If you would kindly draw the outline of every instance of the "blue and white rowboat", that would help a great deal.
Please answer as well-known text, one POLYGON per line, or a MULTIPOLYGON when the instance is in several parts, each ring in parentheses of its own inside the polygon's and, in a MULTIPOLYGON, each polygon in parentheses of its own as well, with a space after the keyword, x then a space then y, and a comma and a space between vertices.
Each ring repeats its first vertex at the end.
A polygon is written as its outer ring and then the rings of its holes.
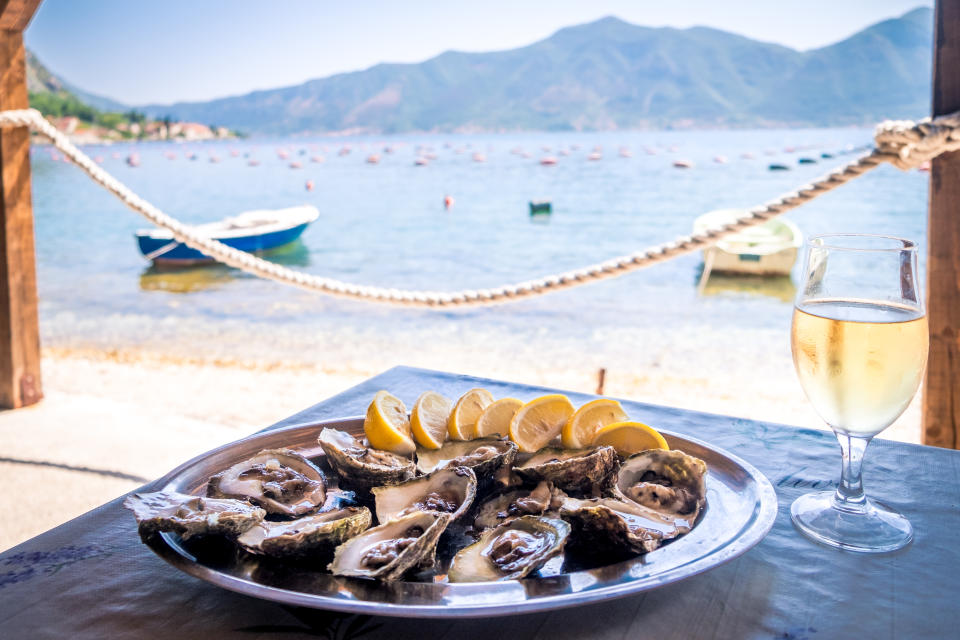
MULTIPOLYGON (((218 240, 231 247, 246 252, 260 252, 279 247, 298 239, 308 225, 319 217, 319 212, 315 207, 308 205, 276 210, 258 210, 245 212, 233 217, 215 222, 199 225, 193 228, 206 236, 218 240)), ((140 230, 135 233, 139 248, 144 257, 158 264, 186 265, 212 261, 210 257, 174 239, 172 232, 165 229, 140 230)))

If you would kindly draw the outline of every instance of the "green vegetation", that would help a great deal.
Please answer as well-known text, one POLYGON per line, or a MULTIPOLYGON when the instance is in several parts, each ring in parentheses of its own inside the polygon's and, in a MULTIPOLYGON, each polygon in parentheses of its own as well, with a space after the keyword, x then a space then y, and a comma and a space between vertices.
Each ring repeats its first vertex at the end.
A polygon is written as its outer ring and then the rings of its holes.
MULTIPOLYGON (((147 120, 145 115, 135 110, 131 110, 125 113, 109 112, 103 112, 85 103, 68 91, 62 90, 54 92, 31 92, 29 96, 30 106, 40 111, 46 117, 64 117, 71 116, 76 117, 82 122, 112 130, 118 130, 121 125, 145 124, 147 120)), ((129 132, 119 130, 120 134, 124 137, 133 137, 129 132)), ((141 136, 144 134, 141 128, 141 136)))

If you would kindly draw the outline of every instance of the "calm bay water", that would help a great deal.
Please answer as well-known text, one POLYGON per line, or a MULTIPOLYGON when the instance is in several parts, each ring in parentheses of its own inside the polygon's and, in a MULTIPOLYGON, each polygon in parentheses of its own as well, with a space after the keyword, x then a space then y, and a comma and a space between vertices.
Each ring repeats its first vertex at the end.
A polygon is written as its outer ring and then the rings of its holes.
MULTIPOLYGON (((253 140, 195 144, 146 144, 88 148, 88 154, 104 156, 104 167, 163 210, 189 223, 208 222, 254 208, 279 208, 308 202, 322 213, 299 242, 271 259, 317 274, 363 284, 441 290, 496 286, 590 264, 689 233, 695 217, 711 209, 751 207, 799 186, 853 156, 844 155, 812 165, 797 165, 797 158, 868 144, 872 132, 859 129, 696 132, 542 133, 491 135, 422 135, 385 138, 253 140), (528 200, 551 199, 555 210, 547 223, 530 221, 528 200), (431 145, 438 158, 425 168, 413 165, 416 144, 431 145), (580 145, 552 167, 539 166, 538 158, 580 145), (142 166, 129 169, 122 159, 134 149, 140 154, 142 166), (692 170, 677 170, 670 163, 680 157, 696 163, 692 170), (591 163, 586 156, 595 145, 603 145, 603 160, 591 163), (769 172, 771 161, 789 164, 792 171, 769 172), (373 151, 381 153, 379 165, 363 161, 373 151), (530 159, 509 153, 517 146, 533 154, 530 159), (443 208, 445 194, 456 199, 451 211, 443 208), (633 158, 618 157, 620 146, 630 147, 633 158), (348 156, 336 155, 345 142, 354 148, 348 156), (474 151, 486 155, 485 164, 472 161, 474 151), (287 149, 291 158, 279 160, 276 149, 287 149), (248 156, 261 160, 258 167, 247 166, 248 156), (717 154, 729 158, 725 165, 712 161, 717 154), (308 178, 316 184, 312 193, 303 188, 308 178), (301 170, 287 167, 292 160, 303 162, 301 170), (793 153, 783 151, 789 146, 810 148, 793 153), (184 157, 188 150, 199 154, 194 162, 184 157), (323 155, 325 163, 310 162, 312 155, 323 155), (388 144, 396 149, 391 155, 380 151, 388 144)), ((469 330, 520 343, 549 336, 575 341, 621 327, 689 330, 774 329, 789 327, 793 284, 784 280, 769 283, 715 277, 703 297, 695 292, 702 258, 690 255, 618 279, 495 308, 437 312, 396 309, 314 295, 216 266, 165 274, 149 268, 136 249, 132 234, 144 221, 70 165, 52 160, 48 148, 34 147, 33 173, 43 344, 60 347, 145 347, 169 351, 294 359, 305 357, 303 343, 347 331, 381 337, 469 330)), ((808 235, 827 232, 871 232, 909 237, 925 244, 927 176, 883 167, 787 215, 808 235)))

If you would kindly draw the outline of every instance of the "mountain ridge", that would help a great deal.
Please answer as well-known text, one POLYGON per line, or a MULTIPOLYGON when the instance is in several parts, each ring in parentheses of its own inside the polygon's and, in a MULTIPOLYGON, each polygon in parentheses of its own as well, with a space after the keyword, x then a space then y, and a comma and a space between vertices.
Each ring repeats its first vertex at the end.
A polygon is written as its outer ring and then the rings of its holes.
MULTIPOLYGON (((381 63, 360 71, 344 72, 294 85, 204 101, 137 106, 150 116, 220 124, 256 134, 333 133, 393 133, 417 131, 584 130, 707 127, 862 125, 884 118, 914 118, 929 114, 932 31, 932 10, 923 6, 896 18, 880 21, 832 45, 801 51, 708 27, 644 27, 610 16, 589 23, 564 27, 545 39, 514 49, 481 53, 450 50, 419 63, 381 63)), ((71 87, 76 95, 88 95, 71 87)))

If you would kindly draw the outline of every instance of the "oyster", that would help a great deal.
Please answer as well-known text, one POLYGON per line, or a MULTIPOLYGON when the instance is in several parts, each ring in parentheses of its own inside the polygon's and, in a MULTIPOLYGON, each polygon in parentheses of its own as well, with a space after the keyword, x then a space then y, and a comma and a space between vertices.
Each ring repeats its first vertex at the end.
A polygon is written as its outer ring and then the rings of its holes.
POLYGON ((336 575, 373 578, 385 581, 396 581, 406 573, 418 567, 429 568, 435 563, 437 541, 452 519, 452 515, 445 513, 418 511, 397 518, 361 533, 342 544, 336 549, 334 558, 327 568, 336 575))
POLYGON ((240 500, 207 498, 173 492, 133 493, 123 501, 123 506, 132 511, 138 523, 140 535, 145 538, 157 532, 175 532, 185 539, 199 535, 221 535, 234 538, 262 521, 266 514, 265 510, 240 500))
POLYGON ((471 467, 481 483, 489 482, 502 466, 512 464, 517 451, 517 445, 510 441, 491 437, 464 441, 448 441, 440 449, 430 450, 417 448, 417 467, 420 472, 426 474, 443 467, 471 467))
POLYGON ((348 507, 300 517, 294 520, 278 522, 262 521, 246 531, 237 539, 237 543, 247 550, 256 553, 279 557, 304 557, 331 550, 338 545, 369 528, 372 518, 370 511, 365 507, 348 507))
POLYGON ((689 532, 693 525, 693 519, 676 518, 641 505, 612 498, 579 499, 567 497, 561 506, 560 515, 575 525, 576 537, 581 543, 601 539, 615 547, 638 553, 653 551, 665 541, 689 532))
POLYGON ((371 448, 350 434, 339 430, 324 428, 321 432, 318 441, 326 455, 328 462, 339 475, 341 485, 353 486, 359 488, 368 488, 372 486, 401 482, 415 476, 415 464, 409 459, 392 453, 371 448))
POLYGON ((317 510, 326 500, 326 483, 323 473, 306 458, 290 450, 284 449, 263 450, 250 459, 241 462, 210 478, 207 487, 207 495, 211 497, 247 499, 264 508, 268 513, 289 516, 298 516, 317 510))
POLYGON ((454 558, 448 573, 449 582, 474 582, 519 579, 539 569, 549 560, 562 552, 571 530, 568 524, 559 519, 533 516, 523 516, 497 528, 485 531, 477 542, 459 551, 454 558))
POLYGON ((477 478, 471 469, 464 467, 439 469, 429 474, 398 484, 372 488, 378 522, 385 522, 398 516, 415 511, 434 511, 452 514, 454 520, 458 519, 473 503, 477 490, 477 478))
POLYGON ((486 501, 479 507, 477 515, 474 521, 474 528, 479 531, 495 527, 525 515, 542 515, 550 511, 558 510, 567 494, 555 488, 548 481, 541 481, 533 490, 519 489, 508 491, 494 496, 486 501))
POLYGON ((617 476, 612 492, 620 500, 632 502, 665 514, 686 520, 692 526, 706 500, 705 478, 707 469, 706 462, 677 450, 650 449, 633 455, 624 462, 617 476))
POLYGON ((604 446, 592 449, 578 449, 544 448, 534 454, 522 464, 514 466, 514 471, 527 481, 549 480, 561 490, 573 492, 584 492, 599 491, 607 482, 617 463, 617 456, 614 447, 604 446))

